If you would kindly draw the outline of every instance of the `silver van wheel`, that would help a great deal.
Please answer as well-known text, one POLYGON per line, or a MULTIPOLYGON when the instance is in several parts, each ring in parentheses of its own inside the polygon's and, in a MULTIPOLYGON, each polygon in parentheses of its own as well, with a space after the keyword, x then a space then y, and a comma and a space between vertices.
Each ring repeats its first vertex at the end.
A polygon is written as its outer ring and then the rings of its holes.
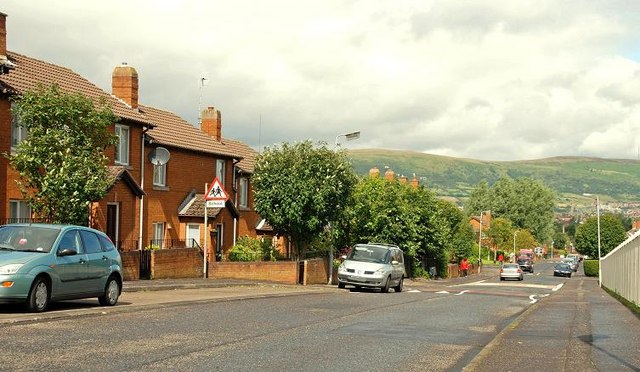
POLYGON ((404 277, 402 276, 399 281, 396 287, 394 287, 394 291, 397 292, 402 292, 403 288, 403 279, 404 277))
POLYGON ((381 289, 381 293, 388 293, 390 288, 390 276, 386 278, 385 284, 381 289))

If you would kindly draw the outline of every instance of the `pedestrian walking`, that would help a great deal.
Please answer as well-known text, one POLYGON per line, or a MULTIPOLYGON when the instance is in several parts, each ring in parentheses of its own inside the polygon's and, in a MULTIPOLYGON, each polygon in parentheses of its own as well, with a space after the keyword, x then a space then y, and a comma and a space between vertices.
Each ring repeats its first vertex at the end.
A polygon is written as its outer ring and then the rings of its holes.
POLYGON ((502 266, 504 259, 504 257, 502 253, 500 253, 498 257, 498 259, 500 266, 502 266))

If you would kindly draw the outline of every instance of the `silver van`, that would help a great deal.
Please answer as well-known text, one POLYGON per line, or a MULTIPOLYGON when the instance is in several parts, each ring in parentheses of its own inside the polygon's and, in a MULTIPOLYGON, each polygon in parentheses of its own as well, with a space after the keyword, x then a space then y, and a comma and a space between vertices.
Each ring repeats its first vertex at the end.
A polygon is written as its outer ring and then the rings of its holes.
POLYGON ((387 293, 392 286, 397 293, 403 291, 403 280, 406 275, 402 250, 397 245, 370 243, 368 244, 359 244, 355 245, 347 256, 343 256, 344 260, 338 269, 338 287, 343 289, 347 285, 351 285, 357 288, 363 287, 380 288, 382 293, 387 293))

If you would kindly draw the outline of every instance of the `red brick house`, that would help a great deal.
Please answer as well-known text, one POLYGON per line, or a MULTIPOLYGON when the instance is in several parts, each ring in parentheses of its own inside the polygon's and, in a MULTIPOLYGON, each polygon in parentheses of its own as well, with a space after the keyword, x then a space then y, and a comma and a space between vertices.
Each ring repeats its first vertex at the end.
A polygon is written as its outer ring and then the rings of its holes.
MULTIPOLYGON (((111 127, 119 137, 119 144, 107 151, 113 183, 105 197, 94 203, 89 224, 108 233, 121 251, 134 250, 155 245, 164 248, 192 246, 202 246, 206 233, 209 258, 215 253, 224 257, 239 236, 247 235, 255 237, 260 218, 254 210, 250 179, 257 153, 247 145, 239 141, 222 138, 221 112, 211 107, 203 110, 201 130, 171 112, 139 104, 138 99, 138 76, 135 69, 125 64, 116 67, 112 74, 112 94, 107 93, 71 70, 6 50, 6 15, 0 13, 0 120, 0 153, 9 153, 26 135, 11 114, 11 97, 36 88, 41 83, 47 86, 55 83, 64 91, 84 94, 93 99, 105 97, 120 120, 111 127), (230 198, 223 209, 208 209, 208 224, 204 227, 204 187, 218 177, 230 198), (170 157, 165 165, 153 165, 149 157, 159 146, 169 151, 170 157)), ((5 157, 0 156, 0 223, 32 218, 31 213, 15 184, 17 176, 5 157)))

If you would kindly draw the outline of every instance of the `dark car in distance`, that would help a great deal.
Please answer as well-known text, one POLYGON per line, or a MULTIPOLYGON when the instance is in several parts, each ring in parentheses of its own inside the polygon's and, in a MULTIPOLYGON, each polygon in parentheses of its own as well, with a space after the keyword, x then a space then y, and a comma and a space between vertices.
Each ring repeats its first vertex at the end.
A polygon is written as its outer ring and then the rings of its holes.
POLYGON ((517 259, 517 262, 519 266, 522 270, 531 273, 535 272, 534 271, 533 262, 530 258, 525 256, 522 256, 517 259))
POLYGON ((568 264, 563 263, 559 263, 555 265, 554 270, 554 276, 561 276, 571 278, 572 272, 573 272, 573 268, 568 264))

